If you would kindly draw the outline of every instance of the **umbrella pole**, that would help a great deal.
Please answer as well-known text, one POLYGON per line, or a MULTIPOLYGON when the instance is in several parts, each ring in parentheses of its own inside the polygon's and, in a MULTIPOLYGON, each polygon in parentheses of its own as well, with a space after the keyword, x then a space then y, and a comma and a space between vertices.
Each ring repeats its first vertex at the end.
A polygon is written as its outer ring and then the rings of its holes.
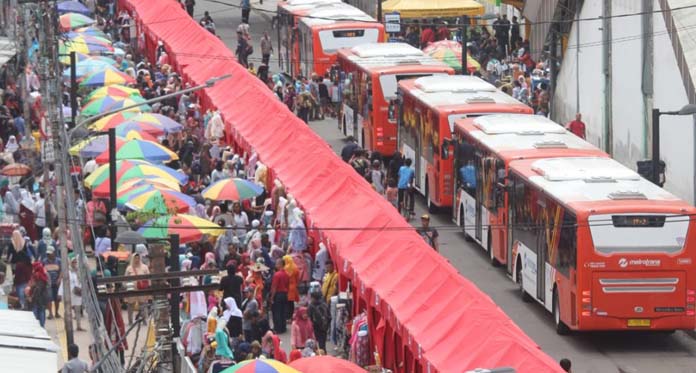
POLYGON ((110 213, 111 224, 110 228, 111 236, 111 250, 116 251, 118 247, 118 243, 116 241, 117 228, 115 218, 116 214, 112 213, 116 211, 117 205, 117 182, 116 177, 117 173, 116 166, 116 143, 115 128, 110 128, 108 131, 109 155, 109 181, 110 201, 111 215, 110 213))
POLYGON ((76 52, 71 50, 70 55, 70 83, 71 81, 70 90, 71 119, 70 127, 73 128, 76 126, 77 106, 77 88, 76 65, 76 52))
POLYGON ((467 26, 466 22, 468 17, 462 16, 461 20, 462 22, 461 33, 462 55, 462 75, 467 75, 468 73, 467 43, 468 43, 467 26))

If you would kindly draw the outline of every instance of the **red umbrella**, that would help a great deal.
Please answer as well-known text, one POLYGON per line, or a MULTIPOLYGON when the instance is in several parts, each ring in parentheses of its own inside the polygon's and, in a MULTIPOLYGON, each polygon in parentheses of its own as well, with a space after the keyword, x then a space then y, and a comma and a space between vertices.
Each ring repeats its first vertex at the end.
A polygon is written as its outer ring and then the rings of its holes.
POLYGON ((18 163, 14 163, 6 166, 1 169, 0 172, 1 175, 10 176, 24 176, 29 174, 33 171, 29 166, 22 164, 18 163))
POLYGON ((327 372, 338 373, 364 373, 368 371, 349 361, 337 358, 332 356, 325 355, 323 356, 317 356, 299 359, 289 363, 290 366, 304 373, 323 373, 327 372))

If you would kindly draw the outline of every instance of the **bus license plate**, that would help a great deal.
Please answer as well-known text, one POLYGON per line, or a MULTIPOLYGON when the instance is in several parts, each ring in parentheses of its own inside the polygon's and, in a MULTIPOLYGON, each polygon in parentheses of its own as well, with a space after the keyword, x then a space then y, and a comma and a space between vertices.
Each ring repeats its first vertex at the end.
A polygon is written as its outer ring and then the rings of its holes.
POLYGON ((650 325, 650 320, 648 319, 628 319, 627 324, 628 327, 649 327, 650 325))

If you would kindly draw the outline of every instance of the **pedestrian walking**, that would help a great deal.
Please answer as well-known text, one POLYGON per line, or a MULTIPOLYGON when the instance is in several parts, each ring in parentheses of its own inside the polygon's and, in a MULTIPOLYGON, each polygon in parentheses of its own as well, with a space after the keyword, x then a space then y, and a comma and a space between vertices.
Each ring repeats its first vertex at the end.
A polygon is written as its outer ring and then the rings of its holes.
POLYGON ((271 284, 270 299, 273 323, 273 329, 276 334, 282 334, 286 332, 286 316, 288 308, 288 294, 290 278, 284 269, 284 263, 281 259, 275 262, 275 267, 276 271, 273 276, 271 284))
POLYGON ((320 349, 326 350, 326 342, 331 320, 329 308, 321 293, 319 292, 313 292, 311 295, 311 300, 308 309, 309 318, 312 322, 314 332, 320 349))
POLYGON ((49 312, 48 319, 53 319, 55 314, 55 318, 60 318, 59 307, 61 299, 59 295, 59 290, 61 282, 61 261, 57 257, 53 246, 49 246, 46 251, 48 257, 42 261, 47 272, 49 280, 49 301, 48 310, 49 312))
MULTIPOLYGON (((81 325, 82 313, 82 289, 78 271, 77 257, 75 256, 70 260, 69 273, 69 284, 73 315, 76 323, 76 330, 80 331, 84 331, 81 325)), ((62 283, 58 291, 58 294, 61 298, 64 294, 62 283)))
POLYGON ((260 44, 262 55, 262 65, 269 65, 270 58, 273 51, 272 41, 267 31, 264 31, 260 44))
POLYGON ((242 12, 242 22, 246 24, 250 23, 249 22, 249 17, 251 9, 250 0, 242 0, 240 1, 240 5, 242 12))
POLYGON ((306 307, 299 307, 294 314, 293 321, 291 327, 291 347, 293 350, 298 349, 304 349, 307 340, 315 340, 314 329, 312 322, 309 318, 306 307))
POLYGON ((48 284, 49 280, 45 268, 41 262, 34 262, 32 265, 32 273, 30 282, 27 291, 31 308, 35 317, 39 322, 41 327, 45 327, 46 311, 49 301, 49 295, 48 284))
POLYGON ((61 373, 85 373, 89 372, 89 367, 88 363, 80 359, 79 358, 79 347, 75 344, 70 344, 68 348, 68 353, 69 361, 65 363, 62 368, 61 373))
POLYGON ((429 226, 430 221, 430 217, 427 213, 421 216, 421 227, 417 228, 417 232, 431 247, 437 251, 439 251, 439 246, 438 239, 439 235, 438 230, 429 226))
POLYGON ((195 0, 186 0, 185 3, 186 10, 189 15, 189 16, 193 17, 195 4, 195 0))

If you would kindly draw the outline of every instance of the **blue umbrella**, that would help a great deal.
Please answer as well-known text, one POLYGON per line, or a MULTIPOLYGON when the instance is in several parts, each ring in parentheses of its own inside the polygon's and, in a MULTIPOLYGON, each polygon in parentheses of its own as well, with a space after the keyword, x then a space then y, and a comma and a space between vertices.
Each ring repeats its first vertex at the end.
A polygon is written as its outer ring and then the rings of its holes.
POLYGON ((60 13, 77 13, 89 16, 91 13, 90 9, 83 4, 78 1, 71 0, 69 1, 63 1, 57 4, 57 8, 60 13))
MULTIPOLYGON (((94 59, 90 59, 88 60, 81 61, 76 64, 76 77, 79 78, 86 76, 99 71, 109 70, 118 70, 112 65, 105 61, 94 59)), ((70 66, 63 71, 62 75, 64 79, 70 79, 70 66)))

